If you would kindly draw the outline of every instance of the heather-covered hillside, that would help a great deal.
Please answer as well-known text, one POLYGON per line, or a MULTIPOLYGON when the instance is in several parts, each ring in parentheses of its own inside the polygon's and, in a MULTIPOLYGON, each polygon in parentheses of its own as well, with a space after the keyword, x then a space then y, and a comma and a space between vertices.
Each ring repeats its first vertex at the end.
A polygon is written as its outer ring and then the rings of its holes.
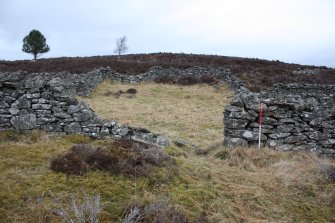
POLYGON ((335 70, 330 68, 324 67, 310 66, 295 64, 290 64, 278 61, 270 61, 261 59, 232 57, 205 55, 182 54, 162 53, 144 54, 124 55, 120 60, 115 56, 76 57, 72 58, 61 57, 63 58, 42 59, 35 61, 23 60, 25 61, 0 61, 0 71, 12 71, 23 70, 30 73, 35 72, 54 72, 67 71, 73 73, 85 73, 97 67, 108 66, 118 72, 132 75, 146 72, 153 66, 161 66, 165 68, 171 67, 180 68, 187 68, 196 66, 205 67, 217 67, 219 66, 228 67, 238 76, 245 81, 247 86, 252 90, 257 91, 263 90, 271 86, 275 83, 291 83, 295 82, 302 83, 327 84, 335 84, 335 70))

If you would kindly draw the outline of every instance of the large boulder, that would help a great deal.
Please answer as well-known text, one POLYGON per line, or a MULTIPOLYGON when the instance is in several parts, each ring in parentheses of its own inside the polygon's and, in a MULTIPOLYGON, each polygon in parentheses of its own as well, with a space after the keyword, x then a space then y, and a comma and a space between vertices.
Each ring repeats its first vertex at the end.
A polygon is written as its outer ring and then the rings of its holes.
POLYGON ((11 120, 11 123, 14 128, 18 130, 30 130, 36 128, 37 121, 36 114, 22 114, 24 115, 13 116, 11 120))

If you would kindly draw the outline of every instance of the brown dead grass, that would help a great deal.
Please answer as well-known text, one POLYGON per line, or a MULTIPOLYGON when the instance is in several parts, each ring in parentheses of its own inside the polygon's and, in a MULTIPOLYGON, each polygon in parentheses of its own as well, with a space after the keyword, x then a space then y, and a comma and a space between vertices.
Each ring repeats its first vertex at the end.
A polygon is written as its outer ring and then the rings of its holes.
MULTIPOLYGON (((143 214, 149 221, 157 217, 164 222, 173 222, 173 218, 185 219, 189 222, 208 222, 212 223, 227 222, 334 222, 335 202, 335 184, 329 178, 335 165, 334 160, 327 160, 310 153, 296 152, 284 152, 267 149, 240 148, 232 149, 219 146, 208 151, 207 156, 197 156, 194 152, 177 147, 169 147, 164 150, 177 161, 176 172, 166 168, 157 167, 150 177, 142 177, 136 178, 119 175, 111 174, 106 171, 90 171, 82 175, 68 175, 50 170, 50 161, 59 154, 64 154, 74 145, 80 143, 90 143, 94 148, 101 147, 108 147, 115 142, 108 140, 99 140, 91 142, 88 137, 76 135, 62 136, 47 136, 43 133, 20 134, 8 131, 0 133, 0 222, 62 222, 61 216, 55 215, 54 208, 63 205, 66 209, 69 200, 74 196, 83 200, 82 194, 84 190, 89 195, 100 195, 102 211, 99 215, 100 222, 120 222, 120 218, 128 214, 132 204, 137 204, 143 214), (152 211, 144 213, 144 209, 152 211), (57 197, 57 206, 54 198, 57 197)), ((116 147, 128 147, 129 143, 117 141, 116 147)))
POLYGON ((223 140, 223 111, 233 94, 226 85, 218 86, 199 85, 187 86, 181 86, 146 83, 136 85, 107 82, 103 82, 89 98, 79 98, 88 103, 90 107, 105 118, 116 120, 123 124, 147 128, 151 131, 167 135, 172 139, 184 139, 198 146, 203 147, 209 146, 223 140), (112 92, 125 91, 130 88, 135 88, 137 91, 136 97, 130 98, 123 94, 118 98, 111 96, 105 96, 106 92, 112 92))
MULTIPOLYGON (((335 210, 335 187, 328 175, 323 173, 325 166, 334 168, 334 161, 320 158, 314 154, 305 152, 290 152, 276 151, 271 149, 239 148, 230 149, 221 146, 210 152, 207 157, 199 158, 192 155, 184 159, 181 169, 185 171, 180 174, 184 177, 185 183, 197 181, 198 185, 189 189, 197 193, 207 205, 205 209, 211 212, 208 217, 209 222, 320 222, 335 221, 331 213, 335 210), (199 188, 207 188, 208 189, 200 194, 199 188)), ((201 200, 194 201, 187 192, 179 191, 178 199, 184 198, 186 203, 193 207, 202 206, 201 200)))

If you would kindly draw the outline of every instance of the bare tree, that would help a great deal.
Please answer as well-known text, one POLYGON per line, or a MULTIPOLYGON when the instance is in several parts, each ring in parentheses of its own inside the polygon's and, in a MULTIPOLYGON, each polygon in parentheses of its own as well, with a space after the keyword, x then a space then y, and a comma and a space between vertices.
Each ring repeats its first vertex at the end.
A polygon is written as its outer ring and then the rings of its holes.
POLYGON ((122 37, 117 39, 116 43, 116 47, 114 51, 114 53, 118 54, 118 60, 119 60, 121 55, 125 53, 128 49, 127 44, 126 46, 127 37, 125 36, 122 37))

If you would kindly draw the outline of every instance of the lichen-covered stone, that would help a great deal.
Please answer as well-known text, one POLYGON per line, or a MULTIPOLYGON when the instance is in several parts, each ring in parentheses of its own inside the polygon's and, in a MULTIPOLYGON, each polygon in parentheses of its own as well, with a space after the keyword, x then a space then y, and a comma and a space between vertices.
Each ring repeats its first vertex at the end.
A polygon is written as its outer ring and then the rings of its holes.
MULTIPOLYGON (((0 108, 9 108, 10 107, 9 104, 4 101, 3 102, 3 98, 0 102, 0 108)), ((0 97, 0 99, 1 99, 1 98, 0 97)))
POLYGON ((244 147, 248 146, 248 142, 245 140, 241 138, 233 138, 225 137, 224 141, 224 145, 228 146, 226 147, 232 147, 230 148, 240 146, 244 147))
MULTIPOLYGON (((249 130, 245 131, 242 135, 243 139, 244 139, 248 141, 258 141, 259 139, 259 132, 247 131, 249 130)), ((267 136, 266 136, 263 134, 261 134, 261 139, 262 141, 267 140, 267 136)))
POLYGON ((242 112, 242 108, 241 107, 233 106, 229 106, 225 108, 225 112, 242 112))
POLYGON ((71 114, 76 113, 82 110, 87 108, 84 103, 81 103, 77 105, 70 105, 68 108, 67 113, 71 115, 71 114))
POLYGON ((67 125, 66 125, 64 129, 66 133, 80 133, 81 131, 81 127, 80 123, 76 122, 72 122, 74 123, 71 123, 67 125))
POLYGON ((50 123, 46 125, 42 125, 41 128, 43 130, 49 132, 61 132, 63 131, 61 126, 57 124, 51 123, 50 125, 50 123))
POLYGON ((326 139, 328 140, 324 140, 320 142, 322 146, 323 145, 326 146, 331 145, 335 145, 335 139, 326 139))
POLYGON ((61 109, 61 112, 54 113, 53 116, 59 119, 67 119, 72 118, 72 116, 64 112, 63 113, 61 109))
POLYGON ((304 135, 300 135, 296 136, 290 136, 284 139, 284 142, 286 143, 293 144, 291 143, 303 142, 307 137, 304 135))
POLYGON ((33 104, 32 107, 33 110, 47 110, 52 108, 52 105, 48 104, 33 104))
POLYGON ((316 118, 312 120, 309 124, 314 127, 321 127, 322 123, 323 123, 324 119, 323 117, 319 117, 321 118, 316 118))
POLYGON ((37 118, 37 124, 40 125, 44 125, 55 122, 58 120, 54 117, 50 116, 51 117, 41 117, 37 118))
POLYGON ((25 114, 23 115, 13 116, 11 120, 11 123, 15 129, 20 130, 30 130, 36 128, 37 121, 36 114, 25 114))
POLYGON ((315 140, 317 141, 322 140, 326 138, 331 136, 330 134, 326 135, 328 134, 321 133, 320 131, 315 131, 311 132, 304 132, 305 135, 310 139, 315 140))
POLYGON ((255 117, 250 114, 246 112, 229 112, 231 113, 227 116, 230 118, 235 119, 243 119, 251 121, 254 121, 255 119, 255 117))
POLYGON ((170 142, 169 144, 169 138, 167 136, 161 135, 157 137, 157 139, 156 143, 161 146, 165 147, 169 146, 170 142))
POLYGON ((285 124, 277 126, 277 132, 280 133, 289 133, 293 130, 295 126, 292 124, 285 124))
POLYGON ((240 119, 230 119, 230 122, 226 122, 225 125, 226 128, 233 129, 244 129, 248 123, 249 122, 248 120, 240 119))
POLYGON ((283 140, 268 140, 267 144, 269 144, 267 145, 271 147, 274 148, 283 144, 283 140))
POLYGON ((82 122, 90 120, 93 118, 93 114, 91 110, 87 109, 82 109, 80 112, 76 113, 73 114, 74 119, 78 122, 82 122))
POLYGON ((11 107, 13 108, 22 109, 27 109, 31 108, 31 104, 30 99, 29 101, 26 97, 22 97, 20 98, 13 103, 11 107))
POLYGON ((281 123, 286 124, 290 123, 294 123, 295 125, 296 122, 297 121, 292 118, 281 118, 283 119, 279 119, 278 122, 281 123))
POLYGON ((275 119, 270 117, 263 117, 262 122, 264 125, 277 125, 278 123, 279 122, 275 119))
POLYGON ((269 137, 273 139, 280 139, 285 138, 291 135, 291 133, 277 133, 273 134, 270 134, 269 137))
POLYGON ((13 107, 9 109, 9 113, 12 115, 17 115, 18 114, 20 110, 17 108, 13 107))

